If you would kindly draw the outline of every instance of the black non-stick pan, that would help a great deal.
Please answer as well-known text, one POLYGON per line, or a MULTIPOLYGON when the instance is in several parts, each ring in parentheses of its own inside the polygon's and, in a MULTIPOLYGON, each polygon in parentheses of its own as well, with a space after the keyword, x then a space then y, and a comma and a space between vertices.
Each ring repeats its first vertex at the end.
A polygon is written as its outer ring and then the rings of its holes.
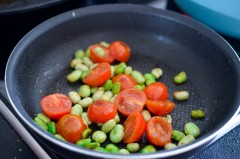
POLYGON ((214 140, 237 116, 239 112, 240 98, 239 99, 240 91, 240 64, 238 56, 232 48, 218 34, 197 22, 191 19, 175 13, 140 5, 114 4, 116 5, 106 5, 94 6, 71 11, 65 13, 55 17, 39 25, 26 35, 18 44, 13 51, 8 62, 5 77, 7 92, 12 105, 17 113, 21 118, 35 133, 38 138, 50 148, 57 153, 67 158, 84 158, 82 156, 106 158, 152 158, 177 157, 190 156, 203 148, 214 140), (72 84, 68 83, 66 79, 66 75, 71 72, 69 65, 75 51, 79 49, 86 49, 89 45, 103 41, 111 42, 116 40, 120 40, 125 42, 130 46, 132 54, 127 64, 144 73, 151 71, 152 68, 159 67, 164 71, 163 75, 159 80, 167 85, 169 89, 169 99, 175 101, 176 107, 172 113, 174 129, 183 130, 184 124, 191 121, 197 124, 201 130, 201 136, 194 142, 188 145, 172 150, 164 150, 160 148, 156 153, 144 155, 140 153, 136 153, 129 155, 110 154, 97 152, 81 148, 72 144, 61 141, 57 139, 37 126, 32 120, 35 115, 41 111, 39 104, 41 98, 47 94, 59 92, 67 94, 70 90, 77 90, 82 83, 72 84), (174 91, 184 89, 190 91, 190 98, 184 102, 178 102, 174 100, 172 95, 174 91), (188 76, 188 81, 182 85, 175 85, 173 81, 173 76, 180 71, 185 71, 188 76), (191 118, 189 112, 194 109, 203 109, 206 114, 204 119, 200 120, 195 120, 191 118))

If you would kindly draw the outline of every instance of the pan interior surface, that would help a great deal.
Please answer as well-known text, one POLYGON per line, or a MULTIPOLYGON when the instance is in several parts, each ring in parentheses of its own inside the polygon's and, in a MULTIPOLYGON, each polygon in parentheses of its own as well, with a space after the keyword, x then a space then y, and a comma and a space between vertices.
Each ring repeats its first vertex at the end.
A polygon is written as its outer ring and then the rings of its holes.
MULTIPOLYGON (((119 5, 109 9, 103 7, 94 11, 89 9, 72 11, 52 19, 37 27, 24 38, 18 45, 13 52, 9 61, 6 74, 7 78, 7 89, 16 108, 23 117, 28 121, 30 125, 34 125, 32 119, 37 113, 42 112, 39 103, 41 98, 47 94, 56 93, 62 93, 66 94, 72 90, 77 91, 82 83, 71 84, 67 82, 66 77, 71 71, 69 64, 76 50, 81 49, 86 49, 89 45, 103 41, 110 42, 117 40, 125 41, 130 47, 132 53, 127 65, 133 66, 133 69, 146 73, 150 72, 152 68, 159 67, 163 69, 163 75, 159 80, 167 85, 169 89, 169 100, 174 101, 176 105, 174 110, 171 114, 173 119, 173 129, 177 129, 183 131, 184 124, 191 121, 197 124, 201 130, 201 136, 198 141, 216 131, 231 118, 236 111, 239 105, 239 62, 231 48, 218 36, 211 31, 191 20, 175 14, 150 8, 119 5), (187 101, 181 102, 173 100, 173 92, 178 90, 188 90, 190 93, 190 97, 187 101), (180 86, 173 83, 173 76, 181 71, 185 71, 188 76, 188 81, 180 86), (190 113, 194 109, 203 109, 207 115, 203 120, 196 120, 191 118, 190 113)), ((144 140, 141 144, 146 144, 144 140)))

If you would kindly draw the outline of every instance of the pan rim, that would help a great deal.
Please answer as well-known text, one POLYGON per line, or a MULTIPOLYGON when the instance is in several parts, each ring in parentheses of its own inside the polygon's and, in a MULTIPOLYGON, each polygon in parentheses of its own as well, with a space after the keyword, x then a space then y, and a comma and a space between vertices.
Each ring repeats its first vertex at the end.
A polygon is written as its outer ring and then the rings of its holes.
POLYGON ((14 109, 23 121, 35 132, 39 135, 57 145, 69 150, 87 155, 91 154, 92 156, 99 157, 99 156, 109 158, 107 157, 116 158, 130 158, 134 157, 139 158, 158 158, 169 157, 184 153, 194 149, 209 142, 214 139, 223 128, 227 124, 236 117, 240 110, 240 105, 238 108, 228 121, 226 121, 224 125, 212 134, 200 140, 193 143, 174 150, 165 150, 163 151, 145 155, 141 154, 132 154, 128 156, 119 155, 113 154, 107 154, 96 152, 91 151, 77 147, 61 141, 51 136, 39 128, 31 121, 27 120, 21 113, 17 108, 17 104, 11 96, 11 70, 14 70, 13 63, 17 60, 18 54, 24 48, 23 46, 49 29, 55 26, 65 22, 77 16, 83 16, 97 13, 99 13, 95 11, 100 9, 101 12, 126 11, 131 12, 131 10, 138 8, 140 14, 151 10, 152 14, 160 14, 164 17, 181 23, 185 22, 189 22, 195 26, 203 28, 211 35, 216 38, 220 42, 225 44, 227 48, 233 52, 232 56, 236 56, 236 57, 240 62, 238 55, 230 45, 219 35, 217 33, 196 21, 189 18, 173 12, 164 10, 157 9, 150 7, 141 5, 131 4, 108 4, 106 5, 92 6, 78 9, 66 12, 52 18, 44 22, 36 27, 31 31, 23 37, 23 38, 16 46, 11 54, 7 63, 5 75, 5 84, 9 100, 14 109))
POLYGON ((34 2, 34 3, 32 2, 27 5, 20 5, 16 7, 8 7, 4 8, 1 10, 0 11, 0 15, 9 15, 23 13, 28 12, 32 10, 38 10, 48 6, 51 6, 56 5, 62 3, 67 0, 52 0, 50 1, 42 1, 34 2))

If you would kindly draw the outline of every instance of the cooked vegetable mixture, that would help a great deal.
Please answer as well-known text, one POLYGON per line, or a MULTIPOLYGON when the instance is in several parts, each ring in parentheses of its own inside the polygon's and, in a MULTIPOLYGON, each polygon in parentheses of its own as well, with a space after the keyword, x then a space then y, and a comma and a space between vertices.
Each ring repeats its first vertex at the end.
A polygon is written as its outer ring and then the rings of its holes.
MULTIPOLYGON (((66 77, 69 84, 79 82, 79 89, 74 91, 69 91, 68 96, 59 92, 45 96, 41 99, 40 103, 43 113, 39 113, 34 119, 35 123, 61 140, 73 143, 79 146, 107 153, 113 153, 128 154, 137 152, 146 153, 151 153, 157 151, 161 146, 165 149, 171 149, 193 142, 200 134, 200 130, 198 126, 191 122, 187 123, 183 128, 184 132, 177 130, 173 130, 171 113, 175 107, 175 103, 169 100, 168 88, 164 83, 160 82, 160 78, 163 74, 162 68, 155 68, 144 74, 126 64, 130 57, 131 53, 130 47, 126 43, 119 41, 115 41, 110 44, 103 42, 89 46, 86 51, 80 50, 76 51, 74 58, 70 63, 70 67, 72 68, 72 72, 66 77), (144 147, 138 142, 146 135, 147 143, 144 147), (121 147, 117 146, 121 143, 121 147)), ((189 98, 189 93, 186 89, 174 92, 174 99, 183 102, 189 98)), ((176 83, 176 87, 187 81, 187 76, 185 72, 181 72, 173 77, 173 82, 176 83)), ((204 114, 203 110, 191 110, 190 115, 196 119, 203 118, 204 114)))

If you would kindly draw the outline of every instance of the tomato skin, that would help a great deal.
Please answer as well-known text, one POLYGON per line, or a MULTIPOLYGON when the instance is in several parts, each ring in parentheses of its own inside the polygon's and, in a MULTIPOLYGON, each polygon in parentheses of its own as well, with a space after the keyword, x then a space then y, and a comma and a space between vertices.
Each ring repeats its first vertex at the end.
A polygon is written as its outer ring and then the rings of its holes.
POLYGON ((86 125, 81 117, 73 114, 67 114, 63 116, 58 120, 58 121, 56 125, 56 132, 62 136, 65 139, 70 142, 74 143, 82 138, 82 135, 83 131, 87 129, 87 125, 86 125))
POLYGON ((145 93, 148 99, 155 101, 163 100, 167 100, 168 98, 168 89, 166 85, 160 82, 155 82, 153 83, 148 85, 144 90, 145 93))
POLYGON ((90 57, 93 62, 98 63, 104 62, 109 63, 111 63, 109 64, 113 63, 114 59, 112 55, 110 53, 107 47, 104 46, 100 44, 96 44, 92 45, 88 48, 90 48, 90 57), (98 46, 100 48, 104 51, 105 55, 103 57, 98 54, 95 50, 98 46))
POLYGON ((167 100, 163 101, 155 101, 147 100, 146 103, 146 105, 148 109, 152 114, 161 116, 169 114, 174 108, 175 104, 172 102, 167 100))
POLYGON ((114 118, 117 114, 117 107, 112 103, 108 101, 104 100, 98 100, 96 101, 88 107, 88 109, 87 114, 90 120, 97 123, 103 123, 109 120, 114 118))
POLYGON ((41 107, 44 113, 50 118, 54 120, 58 120, 60 118, 64 115, 70 113, 72 105, 72 101, 69 98, 69 97, 63 94, 57 93, 53 94, 51 94, 46 96, 41 99, 40 104, 41 107))
POLYGON ((130 88, 132 89, 128 89, 124 90, 117 95, 115 99, 114 103, 117 107, 118 111, 124 115, 127 116, 136 111, 139 112, 141 112, 143 109, 147 99, 145 94, 144 92, 134 88, 130 88))
POLYGON ((105 63, 100 63, 96 66, 84 77, 83 82, 88 85, 94 87, 100 86, 105 83, 108 79, 110 79, 111 74, 111 70, 110 65, 111 64, 107 63, 103 62, 105 63))
POLYGON ((125 43, 120 41, 115 41, 111 43, 109 47, 110 54, 117 60, 121 62, 125 62, 128 61, 128 60, 130 56, 130 50, 129 46, 125 43))
POLYGON ((127 117, 127 118, 123 125, 124 129, 124 134, 123 141, 125 144, 130 143, 136 142, 136 141, 140 140, 143 134, 144 134, 145 128, 145 121, 141 113, 139 112, 135 112, 131 114, 127 117))
POLYGON ((112 80, 113 83, 118 82, 120 82, 121 86, 120 91, 121 89, 121 91, 126 89, 133 88, 133 86, 137 84, 136 80, 131 76, 127 74, 120 74, 118 75, 113 77, 112 80))
POLYGON ((157 116, 155 116, 153 117, 147 121, 145 130, 148 141, 154 145, 158 146, 162 146, 166 145, 166 144, 171 142, 172 127, 170 123, 168 123, 163 117, 157 116))

